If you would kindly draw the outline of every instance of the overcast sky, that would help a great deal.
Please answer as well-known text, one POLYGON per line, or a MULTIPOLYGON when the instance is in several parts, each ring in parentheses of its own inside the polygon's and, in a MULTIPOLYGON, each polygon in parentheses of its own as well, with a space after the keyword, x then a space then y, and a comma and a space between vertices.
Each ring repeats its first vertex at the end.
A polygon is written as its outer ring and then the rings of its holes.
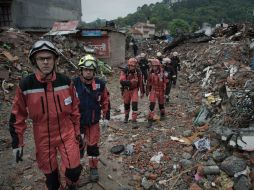
POLYGON ((82 4, 82 21, 88 22, 92 22, 98 18, 110 20, 115 19, 120 16, 123 17, 130 13, 134 13, 137 9, 138 6, 141 6, 145 4, 149 4, 159 2, 161 2, 161 0, 81 0, 82 4))

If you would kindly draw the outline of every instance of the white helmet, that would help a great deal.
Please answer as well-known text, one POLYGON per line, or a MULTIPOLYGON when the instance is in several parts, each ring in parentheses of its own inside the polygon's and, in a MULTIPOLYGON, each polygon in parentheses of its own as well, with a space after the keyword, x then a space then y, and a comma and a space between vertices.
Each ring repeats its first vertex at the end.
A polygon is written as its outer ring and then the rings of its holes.
POLYGON ((173 56, 178 56, 178 53, 177 52, 173 52, 173 56))
POLYGON ((163 56, 162 55, 162 53, 161 52, 157 52, 156 56, 159 57, 163 56))
POLYGON ((146 54, 145 53, 141 53, 140 56, 142 58, 146 57, 146 54))
POLYGON ((171 59, 167 57, 165 58, 163 58, 163 62, 166 63, 171 63, 171 59))

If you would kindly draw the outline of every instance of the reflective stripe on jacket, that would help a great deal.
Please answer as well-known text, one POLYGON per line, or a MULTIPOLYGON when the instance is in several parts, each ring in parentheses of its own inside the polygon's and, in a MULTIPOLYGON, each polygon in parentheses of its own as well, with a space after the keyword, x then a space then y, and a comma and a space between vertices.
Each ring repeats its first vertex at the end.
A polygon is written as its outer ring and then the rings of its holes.
POLYGON ((84 129, 82 129, 85 126, 90 126, 96 123, 98 123, 101 117, 101 109, 103 112, 103 117, 106 117, 106 115, 109 109, 109 94, 106 88, 105 83, 105 82, 97 78, 94 79, 90 87, 83 82, 81 81, 80 77, 78 77, 73 80, 77 91, 80 102, 80 106, 79 107, 81 116, 80 120, 81 126, 81 131, 82 133, 84 129))
POLYGON ((24 145, 23 135, 26 128, 25 120, 29 117, 33 122, 33 128, 36 147, 47 146, 54 146, 73 135, 78 135, 80 132, 80 127, 79 120, 80 116, 78 108, 79 102, 77 97, 75 88, 69 78, 61 74, 54 73, 51 79, 46 81, 42 80, 38 71, 36 74, 32 74, 21 80, 19 85, 16 90, 16 94, 13 103, 10 120, 10 131, 12 138, 12 147, 16 148, 24 145))

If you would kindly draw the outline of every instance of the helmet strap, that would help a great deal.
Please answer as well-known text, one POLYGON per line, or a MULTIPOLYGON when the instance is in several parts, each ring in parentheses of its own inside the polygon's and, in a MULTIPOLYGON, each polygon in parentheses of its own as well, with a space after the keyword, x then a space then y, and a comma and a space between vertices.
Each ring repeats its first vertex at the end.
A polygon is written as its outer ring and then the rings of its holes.
POLYGON ((83 73, 83 69, 81 67, 80 71, 80 75, 83 79, 84 81, 90 83, 90 80, 91 82, 94 78, 95 74, 95 69, 93 72, 93 77, 92 78, 88 78, 84 77, 83 73))

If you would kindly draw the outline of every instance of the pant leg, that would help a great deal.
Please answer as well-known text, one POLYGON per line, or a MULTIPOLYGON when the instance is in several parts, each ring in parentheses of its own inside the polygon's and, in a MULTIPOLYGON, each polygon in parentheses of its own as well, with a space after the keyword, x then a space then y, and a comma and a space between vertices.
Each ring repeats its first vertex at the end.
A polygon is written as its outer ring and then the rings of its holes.
POLYGON ((98 157, 100 153, 99 152, 99 148, 100 134, 100 130, 99 123, 96 123, 89 127, 87 127, 86 134, 87 149, 87 153, 89 160, 89 167, 92 168, 97 168, 98 166, 98 157))
POLYGON ((132 104, 132 121, 136 121, 137 120, 138 108, 138 89, 133 89, 135 90, 132 90, 131 100, 132 104))
POLYGON ((65 175, 67 184, 70 185, 77 183, 79 179, 79 177, 81 173, 82 167, 80 164, 80 156, 79 143, 77 139, 76 140, 75 135, 71 136, 67 137, 69 138, 63 139, 63 142, 59 144, 58 149, 61 156, 61 166, 62 170, 65 175))
POLYGON ((149 98, 150 103, 149 107, 149 111, 148 120, 153 120, 155 112, 154 112, 156 101, 156 93, 153 89, 150 93, 149 98))
POLYGON ((125 117, 129 117, 130 107, 131 98, 131 94, 129 90, 124 90, 123 94, 124 106, 125 117))
POLYGON ((168 83, 166 85, 165 97, 168 98, 169 98, 169 95, 171 91, 172 84, 172 80, 170 79, 168 83))
POLYGON ((51 173, 57 169, 58 168, 57 159, 57 151, 56 147, 50 146, 47 144, 43 145, 36 145, 36 158, 39 169, 45 174, 51 173))
POLYGON ((161 116, 165 115, 165 106, 164 108, 165 100, 164 95, 165 91, 163 90, 162 90, 158 92, 158 102, 161 116))

